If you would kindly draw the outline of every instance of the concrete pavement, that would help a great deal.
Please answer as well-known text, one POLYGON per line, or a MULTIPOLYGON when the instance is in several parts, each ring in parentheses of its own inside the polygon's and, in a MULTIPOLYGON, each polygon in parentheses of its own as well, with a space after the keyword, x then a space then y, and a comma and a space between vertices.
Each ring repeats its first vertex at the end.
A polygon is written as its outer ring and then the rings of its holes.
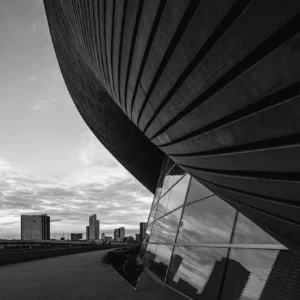
POLYGON ((0 266, 0 300, 76 300, 80 299, 99 300, 109 300, 113 299, 122 300, 128 300, 143 299, 137 292, 132 289, 112 270, 110 266, 102 263, 102 258, 107 251, 104 250, 91 252, 25 262, 10 265, 0 266))

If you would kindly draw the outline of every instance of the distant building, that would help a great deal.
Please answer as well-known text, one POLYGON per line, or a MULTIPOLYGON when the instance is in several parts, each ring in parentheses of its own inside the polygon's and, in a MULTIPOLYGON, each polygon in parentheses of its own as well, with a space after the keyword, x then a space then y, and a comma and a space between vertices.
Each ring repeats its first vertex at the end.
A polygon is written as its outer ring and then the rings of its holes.
POLYGON ((112 237, 110 236, 105 236, 105 241, 107 242, 111 242, 112 241, 112 237))
POLYGON ((135 234, 136 240, 138 242, 140 242, 140 234, 135 234))
POLYGON ((100 238, 100 221, 98 220, 96 220, 96 240, 99 240, 100 238))
POLYGON ((125 229, 126 228, 123 227, 119 228, 120 232, 120 236, 119 237, 120 241, 123 241, 125 236, 125 229))
POLYGON ((86 241, 89 241, 90 240, 89 233, 89 226, 86 226, 86 241))
POLYGON ((45 214, 41 215, 21 215, 21 239, 24 240, 49 240, 50 238, 50 217, 45 214))
POLYGON ((89 217, 89 238, 86 240, 93 240, 97 241, 99 240, 100 228, 100 223, 98 219, 97 221, 97 217, 96 214, 93 214, 93 215, 89 217))
POLYGON ((105 240, 105 233, 102 233, 101 236, 101 240, 105 240))
POLYGON ((83 237, 82 233, 71 233, 71 241, 78 241, 82 239, 83 237))
POLYGON ((140 225, 140 240, 142 241, 144 240, 147 227, 147 223, 143 222, 141 222, 140 225))
POLYGON ((124 227, 120 227, 120 228, 114 230, 114 240, 119 242, 123 242, 125 235, 125 229, 124 227))
POLYGON ((114 232, 114 240, 117 241, 119 236, 119 229, 115 229, 114 232))

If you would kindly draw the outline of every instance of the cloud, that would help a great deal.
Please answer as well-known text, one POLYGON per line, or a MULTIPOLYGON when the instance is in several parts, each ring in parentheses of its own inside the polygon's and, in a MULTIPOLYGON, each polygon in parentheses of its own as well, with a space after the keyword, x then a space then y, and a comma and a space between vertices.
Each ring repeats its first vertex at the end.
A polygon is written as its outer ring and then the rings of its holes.
POLYGON ((49 100, 41 100, 33 105, 31 108, 31 111, 35 111, 49 107, 50 105, 54 103, 60 101, 57 99, 51 99, 49 100))
POLYGON ((51 219, 50 221, 51 223, 56 222, 60 222, 64 220, 61 219, 51 219))
MULTIPOLYGON (((118 170, 123 168, 110 163, 102 165, 92 165, 91 162, 98 151, 94 149, 93 151, 88 150, 86 159, 91 163, 85 165, 87 169, 95 169, 95 173, 103 171, 107 177, 105 180, 99 181, 97 175, 94 180, 87 181, 80 177, 76 180, 71 176, 71 180, 65 176, 63 181, 59 179, 39 180, 11 167, 9 163, 0 158, 0 203, 0 228, 6 225, 6 229, 1 231, 1 237, 12 238, 19 238, 20 232, 20 214, 42 214, 47 213, 51 219, 51 233, 65 232, 81 232, 85 234, 85 228, 88 224, 88 217, 92 214, 96 213, 100 222, 100 231, 111 236, 114 229, 123 226, 126 228, 126 235, 132 235, 139 232, 139 223, 147 220, 152 200, 152 195, 135 179, 125 171, 117 176, 119 172, 110 174, 109 170, 118 170)), ((79 147, 79 151, 75 151, 79 156, 81 152, 79 147)))

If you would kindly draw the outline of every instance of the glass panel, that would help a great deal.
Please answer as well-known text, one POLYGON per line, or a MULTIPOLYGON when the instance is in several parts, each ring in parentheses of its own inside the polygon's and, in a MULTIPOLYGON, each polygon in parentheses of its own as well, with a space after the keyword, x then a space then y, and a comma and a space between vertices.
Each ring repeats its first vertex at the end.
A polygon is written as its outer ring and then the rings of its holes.
POLYGON ((174 180, 173 178, 173 184, 175 184, 179 179, 183 177, 183 176, 186 172, 183 170, 177 165, 175 165, 169 173, 169 175, 173 176, 174 180))
POLYGON ((173 183, 174 177, 168 174, 164 179, 164 181, 162 189, 161 195, 165 195, 163 194, 170 189, 173 183))
POLYGON ((155 204, 156 204, 160 197, 161 192, 161 188, 158 188, 156 191, 156 193, 153 200, 152 208, 154 208, 155 204))
POLYGON ((168 201, 170 194, 170 192, 169 192, 163 196, 160 200, 158 204, 157 212, 155 216, 155 220, 156 219, 164 215, 166 211, 166 206, 167 208, 168 201))
POLYGON ((167 208, 167 212, 168 212, 176 208, 177 207, 181 206, 184 202, 188 186, 189 185, 190 175, 187 175, 177 183, 171 190, 170 198, 169 199, 167 208))
POLYGON ((214 196, 203 200, 199 201, 184 208, 183 216, 177 240, 177 242, 190 244, 211 243, 229 243, 233 227, 236 210, 218 197, 214 196))
POLYGON ((142 262, 144 258, 145 253, 147 246, 147 244, 143 243, 141 247, 141 248, 138 260, 140 262, 142 262))
POLYGON ((149 241, 149 237, 150 237, 153 224, 151 224, 151 225, 147 227, 145 234, 144 242, 148 242, 149 241))
POLYGON ((153 263, 155 256, 156 249, 157 245, 155 244, 148 244, 144 255, 144 259, 143 261, 144 265, 150 269, 153 267, 153 263))
POLYGON ((238 215, 237 222, 235 227, 235 231, 232 244, 279 244, 279 242, 278 242, 262 229, 250 220, 240 213, 238 215))
POLYGON ((157 275, 163 282, 164 280, 166 275, 170 260, 172 252, 173 246, 159 245, 158 245, 156 249, 156 253, 155 258, 153 264, 153 273, 157 275))
POLYGON ((149 242, 157 242, 159 238, 161 232, 162 226, 162 219, 158 220, 153 223, 153 225, 151 233, 149 240, 149 242))
POLYGON ((222 292, 222 300, 236 300, 240 299, 255 300, 293 300, 300 299, 300 257, 294 254, 289 251, 283 250, 241 249, 231 249, 222 292))
POLYGON ((162 220, 163 224, 162 229, 160 234, 159 243, 174 243, 178 229, 180 219, 182 211, 182 208, 179 209, 170 214, 165 216, 162 220))
POLYGON ((190 247, 189 247, 176 246, 173 253, 171 263, 168 274, 166 283, 186 295, 194 299, 212 299, 214 300, 218 299, 226 263, 226 259, 228 252, 227 248, 190 247))
POLYGON ((157 208, 157 204, 156 206, 151 212, 149 217, 148 224, 151 224, 153 222, 157 208))
POLYGON ((205 198, 214 194, 214 193, 207 188, 202 184, 193 178, 192 177, 191 181, 187 197, 186 203, 192 202, 198 200, 205 198))

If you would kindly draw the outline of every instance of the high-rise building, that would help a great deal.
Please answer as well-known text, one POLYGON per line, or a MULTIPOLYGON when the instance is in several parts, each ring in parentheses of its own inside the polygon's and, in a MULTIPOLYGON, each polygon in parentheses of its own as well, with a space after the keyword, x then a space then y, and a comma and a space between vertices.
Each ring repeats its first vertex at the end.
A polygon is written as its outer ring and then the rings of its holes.
POLYGON ((120 232, 119 237, 120 241, 123 241, 125 236, 125 228, 123 227, 121 227, 119 228, 120 232))
POLYGON ((296 300, 300 299, 300 256, 296 256, 289 252, 288 251, 280 250, 273 265, 270 273, 268 277, 267 281, 261 294, 259 299, 264 300, 270 300, 268 299, 277 300, 287 299, 292 300, 296 300))
POLYGON ((50 217, 45 214, 41 215, 21 215, 21 239, 24 240, 49 240, 50 238, 50 217))
POLYGON ((105 240, 105 233, 102 233, 101 236, 101 240, 105 240))
POLYGON ((97 217, 96 214, 93 214, 93 215, 89 217, 89 240, 93 240, 98 241, 99 239, 100 227, 100 223, 98 219, 97 221, 97 217))
POLYGON ((140 241, 143 241, 144 240, 147 227, 147 223, 143 222, 141 222, 140 225, 140 241))
POLYGON ((114 230, 114 240, 119 242, 123 242, 125 235, 125 229, 124 227, 120 227, 120 228, 114 230))
POLYGON ((100 221, 98 220, 96 220, 96 240, 99 240, 100 238, 100 221))
POLYGON ((81 234, 83 233, 71 233, 71 241, 77 241, 81 240, 83 235, 81 234))
POLYGON ((119 229, 115 229, 114 232, 114 240, 117 241, 118 241, 119 235, 119 229))
POLYGON ((90 232, 89 226, 86 226, 86 241, 89 241, 90 239, 90 234, 89 236, 90 232))

